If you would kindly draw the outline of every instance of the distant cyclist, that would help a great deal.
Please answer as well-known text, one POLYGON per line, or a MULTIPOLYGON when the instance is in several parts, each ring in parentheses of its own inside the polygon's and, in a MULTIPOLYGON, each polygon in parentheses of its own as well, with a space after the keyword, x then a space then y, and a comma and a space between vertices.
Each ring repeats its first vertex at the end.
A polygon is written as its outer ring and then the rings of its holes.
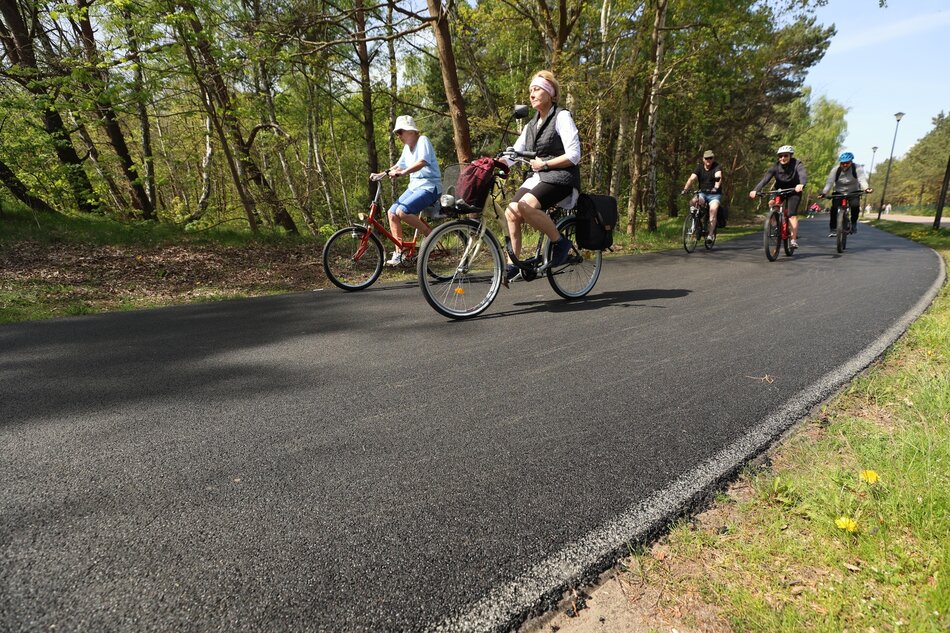
POLYGON ((714 151, 708 150, 703 153, 702 163, 692 172, 683 188, 684 195, 689 190, 691 183, 698 180, 699 188, 699 196, 708 204, 709 214, 708 232, 705 245, 710 246, 715 242, 717 223, 717 213, 721 203, 722 192, 721 188, 722 172, 720 165, 715 161, 714 151))
POLYGON ((794 148, 790 145, 783 145, 777 149, 777 162, 768 169, 761 180, 749 194, 750 198, 754 199, 771 179, 775 178, 776 188, 783 189, 794 188, 795 192, 786 197, 786 207, 792 232, 792 238, 789 243, 790 248, 798 249, 797 237, 798 229, 797 209, 801 199, 801 192, 807 183, 807 176, 804 166, 800 160, 793 158, 794 148))
MULTIPOLYGON (((831 193, 838 194, 857 194, 861 192, 871 193, 872 192, 862 166, 855 164, 852 152, 845 152, 839 155, 839 165, 831 169, 822 193, 823 196, 827 196, 831 193)), ((850 209, 850 233, 855 233, 857 229, 858 219, 861 209, 859 195, 847 196, 850 209)), ((836 209, 832 209, 830 215, 830 232, 829 237, 836 237, 837 215, 836 209)))

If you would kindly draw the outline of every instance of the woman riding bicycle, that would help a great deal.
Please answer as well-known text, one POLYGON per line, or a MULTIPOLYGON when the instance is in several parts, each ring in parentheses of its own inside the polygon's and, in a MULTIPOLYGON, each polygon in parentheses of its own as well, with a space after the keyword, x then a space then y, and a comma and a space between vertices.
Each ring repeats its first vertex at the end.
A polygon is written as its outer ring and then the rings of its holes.
MULTIPOLYGON (((538 112, 524 127, 520 136, 513 147, 517 151, 536 152, 536 157, 530 160, 531 172, 508 205, 505 215, 509 230, 512 252, 520 256, 522 226, 525 222, 544 233, 553 243, 552 266, 560 266, 568 260, 572 245, 571 241, 561 235, 546 210, 557 205, 569 209, 574 207, 580 186, 579 164, 581 157, 579 134, 570 112, 558 105, 561 87, 550 71, 542 70, 533 77, 529 87, 530 103, 538 112)), ((509 281, 517 277, 521 271, 515 264, 508 264, 504 278, 509 281)))
MULTIPOLYGON (((855 233, 861 209, 860 202, 860 193, 864 192, 868 193, 872 192, 862 166, 857 165, 854 161, 854 155, 850 152, 845 152, 839 155, 839 165, 831 169, 821 196, 827 196, 831 193, 847 195, 850 209, 850 233, 855 233)), ((829 237, 836 237, 837 229, 837 214, 833 208, 830 217, 830 232, 829 237)))
MULTIPOLYGON (((392 178, 411 173, 408 188, 389 209, 389 222, 392 233, 398 240, 403 241, 402 221, 404 221, 423 235, 429 234, 429 227, 417 216, 436 201, 441 193, 441 175, 434 149, 428 138, 420 133, 411 115, 398 116, 393 131, 405 145, 397 163, 385 171, 370 176, 374 180, 379 180, 386 176, 392 178)), ((397 247, 387 265, 396 266, 402 263, 403 257, 401 250, 397 247)))
POLYGON ((768 169, 761 180, 749 194, 750 198, 754 199, 767 183, 774 177, 777 188, 782 189, 794 188, 795 192, 789 195, 786 200, 786 207, 791 228, 791 239, 789 243, 790 248, 798 249, 797 237, 798 227, 797 208, 801 199, 801 192, 807 183, 807 175, 803 164, 793 157, 794 149, 791 145, 783 145, 777 149, 777 162, 768 169))

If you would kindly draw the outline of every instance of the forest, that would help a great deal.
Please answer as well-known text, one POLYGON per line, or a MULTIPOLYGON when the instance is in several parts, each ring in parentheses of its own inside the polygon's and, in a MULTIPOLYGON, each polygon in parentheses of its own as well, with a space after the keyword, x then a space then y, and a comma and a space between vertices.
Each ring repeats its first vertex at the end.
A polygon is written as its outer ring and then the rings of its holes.
MULTIPOLYGON (((772 159, 777 144, 792 143, 812 174, 828 174, 846 132, 845 107, 809 92, 804 83, 808 70, 822 58, 836 30, 817 23, 812 11, 819 0, 445 0, 0 0, 0 197, 17 200, 39 213, 100 214, 123 220, 166 223, 197 229, 224 224, 254 232, 324 236, 365 208, 371 191, 368 175, 392 164, 400 151, 391 132, 396 116, 409 113, 432 141, 443 166, 497 151, 513 105, 527 102, 527 82, 538 69, 554 70, 582 136, 584 189, 619 197, 627 233, 656 229, 658 216, 677 214, 679 189, 705 149, 714 149, 724 170, 726 197, 738 205, 772 159)), ((933 204, 939 194, 950 138, 950 124, 941 113, 932 132, 892 167, 888 198, 896 204, 933 204)), ((875 180, 888 165, 884 160, 875 168, 875 180)))

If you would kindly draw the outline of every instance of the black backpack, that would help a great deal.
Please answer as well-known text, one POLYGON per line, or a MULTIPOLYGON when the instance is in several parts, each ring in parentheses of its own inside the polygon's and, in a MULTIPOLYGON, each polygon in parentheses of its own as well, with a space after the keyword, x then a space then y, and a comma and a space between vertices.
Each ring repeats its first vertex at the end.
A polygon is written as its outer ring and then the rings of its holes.
POLYGON ((618 208, 616 198, 602 195, 580 194, 576 206, 576 239, 578 247, 588 250, 605 250, 611 248, 613 241, 613 232, 618 220, 618 208))
MULTIPOLYGON (((851 169, 852 177, 857 179, 856 165, 852 161, 851 169)), ((840 163, 836 171, 835 178, 836 183, 840 175, 842 170, 841 170, 840 163)))

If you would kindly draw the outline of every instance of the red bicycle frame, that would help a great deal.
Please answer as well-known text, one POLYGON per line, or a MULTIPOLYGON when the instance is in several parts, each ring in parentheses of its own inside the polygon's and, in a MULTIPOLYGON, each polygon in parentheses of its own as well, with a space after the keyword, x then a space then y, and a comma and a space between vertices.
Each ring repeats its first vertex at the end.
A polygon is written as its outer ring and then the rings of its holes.
MULTIPOLYGON (((370 206, 369 215, 364 217, 360 213, 360 219, 364 221, 367 228, 371 228, 382 234, 398 247, 406 258, 414 257, 417 245, 418 231, 415 231, 411 241, 397 239, 376 217, 379 210, 379 204, 381 184, 378 186, 376 195, 370 206)), ((366 231, 362 236, 359 247, 354 255, 354 260, 359 260, 365 252, 368 246, 370 231, 366 231)), ((431 232, 431 226, 426 222, 420 218, 420 219, 431 232)))
POLYGON ((790 239, 789 231, 788 212, 787 205, 783 204, 782 195, 776 195, 772 202, 772 206, 780 206, 782 210, 782 216, 780 228, 780 235, 782 240, 790 239))

